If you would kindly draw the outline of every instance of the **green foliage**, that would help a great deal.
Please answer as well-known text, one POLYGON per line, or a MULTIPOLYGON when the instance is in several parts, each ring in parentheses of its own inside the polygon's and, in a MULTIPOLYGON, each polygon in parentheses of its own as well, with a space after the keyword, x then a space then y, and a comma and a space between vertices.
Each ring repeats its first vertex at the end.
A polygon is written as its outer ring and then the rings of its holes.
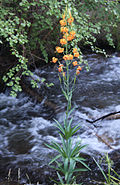
MULTIPOLYGON (((71 9, 72 14, 75 19, 76 23, 74 30, 79 30, 76 36, 76 40, 72 45, 80 44, 80 46, 86 45, 90 46, 93 51, 105 53, 105 52, 96 47, 97 39, 99 34, 106 38, 109 44, 114 47, 113 35, 118 42, 118 48, 120 39, 119 35, 119 29, 118 29, 120 17, 120 6, 117 0, 116 1, 102 0, 85 0, 81 1, 77 0, 40 0, 37 1, 33 0, 30 1, 26 0, 1 0, 0 7, 0 43, 6 43, 10 48, 12 56, 13 55, 17 58, 18 62, 17 62, 16 66, 13 66, 12 72, 8 72, 6 77, 3 78, 8 85, 11 80, 11 75, 15 78, 17 76, 21 78, 20 74, 22 70, 22 75, 31 75, 31 73, 28 68, 29 68, 29 58, 33 57, 34 58, 32 54, 36 54, 44 57, 45 61, 48 62, 49 55, 53 54, 53 47, 59 42, 57 38, 59 34, 59 27, 58 23, 61 16, 66 5, 71 9), (116 32, 118 34, 115 36, 116 32)), ((12 79, 14 85, 15 79, 12 79)), ((19 84, 18 81, 15 84, 19 84)), ((21 88, 16 88, 19 90, 21 88)))
POLYGON ((105 156, 105 161, 107 165, 108 171, 106 176, 106 174, 98 162, 94 159, 94 160, 101 172, 105 180, 106 181, 101 183, 103 184, 104 182, 104 185, 106 184, 109 185, 116 185, 120 184, 120 176, 112 167, 113 162, 111 160, 108 155, 107 153, 105 156), (113 174, 113 175, 110 174, 114 173, 113 174))
POLYGON ((42 78, 41 81, 43 83, 48 87, 54 86, 54 84, 52 83, 47 83, 45 78, 42 78))
POLYGON ((4 82, 6 82, 6 85, 12 87, 11 95, 14 96, 16 96, 18 91, 22 91, 20 83, 20 77, 23 75, 29 75, 33 74, 28 69, 27 63, 28 61, 26 57, 25 58, 23 51, 24 53, 25 46, 24 46, 27 42, 28 44, 27 33, 24 27, 30 27, 30 22, 29 22, 23 18, 19 18, 15 13, 11 11, 11 8, 7 7, 4 6, 8 4, 8 1, 4 1, 4 4, 1 5, 4 5, 0 7, 0 13, 1 17, 0 22, 0 37, 2 41, 3 37, 9 44, 9 46, 11 49, 11 54, 15 56, 18 60, 18 64, 10 69, 7 73, 3 78, 4 82), (22 47, 22 52, 18 52, 20 51, 22 47))
POLYGON ((113 29, 113 27, 117 27, 119 18, 120 18, 120 12, 118 6, 118 2, 106 1, 108 2, 101 0, 98 1, 94 0, 84 0, 84 2, 72 1, 72 5, 73 6, 69 5, 74 8, 72 8, 73 15, 75 18, 77 23, 78 33, 78 42, 83 41, 84 44, 90 45, 92 50, 94 51, 95 50, 99 52, 100 51, 96 48, 94 46, 96 42, 97 37, 100 33, 104 33, 103 35, 105 36, 109 44, 114 47, 114 46, 111 29, 113 29), (77 3, 77 7, 73 5, 77 3), (79 8, 79 12, 78 10, 79 8))
MULTIPOLYGON (((51 167, 55 169, 57 172, 58 177, 61 184, 71 184, 75 183, 76 179, 76 175, 73 174, 76 172, 80 172, 90 170, 90 169, 85 163, 86 160, 83 158, 79 156, 81 151, 87 145, 81 145, 81 141, 79 141, 75 144, 73 144, 72 140, 72 136, 80 129, 79 125, 72 127, 71 126, 72 122, 72 118, 67 125, 65 122, 63 127, 57 120, 55 125, 59 131, 60 138, 61 140, 61 144, 59 144, 56 142, 51 142, 53 143, 49 145, 47 144, 48 147, 56 151, 57 151, 58 155, 54 158, 53 158, 49 164, 56 163, 56 165, 51 167), (78 163, 80 163, 86 168, 80 168, 76 167, 77 162, 78 163), (64 180, 63 178, 64 175, 64 180), (56 166, 57 164, 57 168, 56 166)), ((59 182, 56 183, 59 184, 59 182)), ((66 121, 65 119, 64 122, 66 121)))

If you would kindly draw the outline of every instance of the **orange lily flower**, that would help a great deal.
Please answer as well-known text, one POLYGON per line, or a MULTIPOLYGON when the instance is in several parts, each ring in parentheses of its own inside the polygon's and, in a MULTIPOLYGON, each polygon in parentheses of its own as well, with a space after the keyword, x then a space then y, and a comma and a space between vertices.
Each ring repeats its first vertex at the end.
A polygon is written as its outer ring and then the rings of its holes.
POLYGON ((62 67, 59 67, 58 70, 60 72, 63 70, 62 67))
POLYGON ((63 20, 60 20, 60 25, 62 26, 66 26, 66 24, 67 24, 65 19, 61 19, 63 20))
POLYGON ((63 38, 64 39, 60 39, 60 43, 63 45, 67 44, 67 41, 63 38))
POLYGON ((73 53, 76 53, 77 52, 77 48, 73 48, 73 53))
POLYGON ((59 60, 58 59, 54 57, 52 57, 52 62, 55 63, 59 60))
POLYGON ((75 37, 76 33, 75 31, 71 31, 70 34, 71 35, 75 37))
POLYGON ((68 33, 65 33, 63 36, 64 39, 67 39, 68 35, 68 33))
POLYGON ((68 60, 68 55, 64 55, 63 58, 64 60, 68 60))
POLYGON ((64 32, 64 28, 63 25, 60 29, 61 32, 64 32))
POLYGON ((71 17, 67 19, 67 21, 69 24, 70 26, 74 20, 74 19, 75 18, 71 17))
POLYGON ((74 39, 74 36, 70 35, 67 37, 67 41, 70 41, 74 39))
POLYGON ((60 64, 59 67, 64 67, 64 65, 62 64, 60 64))
POLYGON ((74 55, 74 57, 79 57, 79 52, 75 52, 74 55))
POLYGON ((70 55, 64 55, 63 58, 65 60, 73 60, 73 55, 69 54, 70 55))
POLYGON ((79 75, 80 73, 80 71, 78 70, 76 70, 76 74, 79 75))
POLYGON ((83 69, 79 66, 78 65, 77 70, 81 71, 83 69))
POLYGON ((71 25, 74 20, 74 18, 73 18, 70 10, 69 9, 69 15, 71 17, 67 19, 68 23, 71 25))
POLYGON ((78 65, 77 61, 75 61, 71 64, 73 64, 73 66, 77 66, 78 65))
POLYGON ((64 52, 64 48, 58 47, 57 45, 56 50, 58 53, 63 53, 64 52))
POLYGON ((61 27, 61 32, 66 33, 68 33, 68 28, 66 27, 61 27))
POLYGON ((68 56, 68 60, 73 60, 73 55, 69 54, 68 56))

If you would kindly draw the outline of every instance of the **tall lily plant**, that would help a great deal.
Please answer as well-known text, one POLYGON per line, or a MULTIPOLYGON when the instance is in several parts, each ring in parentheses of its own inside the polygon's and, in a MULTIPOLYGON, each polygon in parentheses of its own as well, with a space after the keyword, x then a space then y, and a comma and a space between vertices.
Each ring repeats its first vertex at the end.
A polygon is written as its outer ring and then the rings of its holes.
POLYGON ((62 37, 60 40, 60 46, 56 46, 56 53, 60 55, 62 55, 62 60, 59 59, 55 57, 51 58, 53 63, 58 63, 59 67, 58 68, 60 84, 63 93, 65 97, 67 102, 67 106, 64 119, 64 123, 62 124, 55 120, 56 123, 55 126, 58 129, 60 138, 61 140, 60 144, 54 141, 50 145, 46 145, 50 148, 54 150, 58 153, 55 158, 53 158, 49 164, 56 170, 58 177, 59 181, 54 181, 58 184, 72 184, 76 182, 76 175, 77 173, 82 171, 86 171, 90 168, 85 164, 85 159, 79 156, 81 151, 85 146, 86 145, 81 145, 81 141, 80 141, 75 144, 73 142, 73 135, 80 129, 80 125, 78 124, 74 126, 73 125, 73 119, 71 115, 74 109, 71 105, 72 95, 75 88, 76 79, 77 77, 80 73, 82 69, 81 63, 79 62, 79 58, 80 54, 78 49, 77 46, 73 47, 71 46, 76 44, 75 43, 76 33, 74 29, 74 19, 70 11, 67 7, 60 21, 60 30, 62 37), (77 165, 79 163, 83 164, 83 168, 78 168, 77 165), (73 68, 74 74, 72 75, 70 74, 71 70, 71 68, 73 68))

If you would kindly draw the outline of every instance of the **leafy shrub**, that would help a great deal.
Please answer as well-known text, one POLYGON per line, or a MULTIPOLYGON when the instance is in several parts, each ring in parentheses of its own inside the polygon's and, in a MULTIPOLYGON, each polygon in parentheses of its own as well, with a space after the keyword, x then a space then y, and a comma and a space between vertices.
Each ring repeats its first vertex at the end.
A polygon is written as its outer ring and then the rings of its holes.
MULTIPOLYGON (((43 61, 49 62, 49 56, 53 54, 54 50, 53 51, 54 46, 58 43, 58 39, 55 39, 59 32, 59 28, 60 28, 58 23, 62 13, 63 8, 67 5, 70 9, 75 19, 76 19, 75 30, 78 30, 75 41, 74 45, 78 43, 84 45, 90 46, 93 51, 105 53, 105 52, 96 47, 96 42, 98 35, 102 32, 105 36, 109 44, 114 47, 112 32, 113 34, 117 33, 116 39, 120 41, 118 28, 120 16, 120 12, 119 10, 120 6, 117 0, 116 1, 90 0, 81 0, 83 1, 75 0, 40 0, 13 0, 1 0, 0 13, 0 43, 6 43, 10 48, 11 53, 17 58, 17 64, 11 68, 3 78, 4 82, 9 86, 12 86, 12 95, 16 95, 17 91, 21 91, 20 82, 22 75, 33 75, 29 69, 29 62, 32 57, 34 63, 36 58, 40 58, 42 62, 43 61)), ((36 88, 36 82, 34 82, 35 86, 36 88)))

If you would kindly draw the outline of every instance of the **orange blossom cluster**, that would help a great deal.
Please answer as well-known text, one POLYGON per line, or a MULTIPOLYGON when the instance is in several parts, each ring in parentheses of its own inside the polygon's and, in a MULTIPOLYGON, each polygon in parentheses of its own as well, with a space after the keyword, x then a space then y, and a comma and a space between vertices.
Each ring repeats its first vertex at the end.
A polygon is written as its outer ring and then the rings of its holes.
MULTIPOLYGON (((73 40, 74 39, 76 34, 74 30, 69 31, 69 26, 70 28, 72 24, 74 20, 74 19, 71 14, 71 12, 69 12, 69 17, 67 20, 64 13, 63 17, 62 15, 62 20, 60 20, 60 24, 61 26, 60 30, 63 35, 63 38, 60 39, 60 43, 62 47, 57 46, 56 48, 56 52, 59 53, 64 53, 64 49, 63 45, 64 47, 67 43, 68 45, 68 42, 73 40)), ((73 48, 72 53, 74 54, 67 54, 63 56, 63 58, 65 61, 69 60, 67 61, 72 61, 74 57, 78 58, 79 57, 79 53, 77 49, 78 48, 73 48)), ((82 69, 80 66, 79 67, 77 61, 75 61, 71 64, 73 64, 73 66, 78 66, 76 70, 76 74, 78 75, 82 69)), ((65 76, 65 72, 63 72, 63 69, 64 65, 62 64, 60 64, 58 68, 58 71, 63 73, 63 76, 65 76)), ((59 60, 57 58, 53 57, 52 60, 53 63, 55 63, 59 60)))

